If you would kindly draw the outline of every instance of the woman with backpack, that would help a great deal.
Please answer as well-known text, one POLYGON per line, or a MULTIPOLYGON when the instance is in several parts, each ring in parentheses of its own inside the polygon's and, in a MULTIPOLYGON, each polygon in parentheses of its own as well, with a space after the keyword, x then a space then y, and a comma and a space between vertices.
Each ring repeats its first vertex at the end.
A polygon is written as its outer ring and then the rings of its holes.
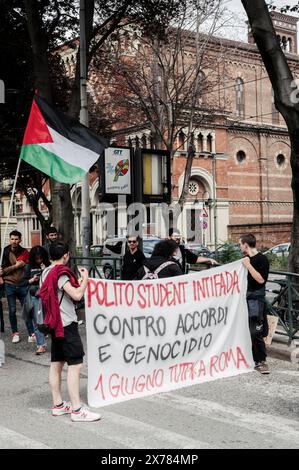
POLYGON ((155 245, 153 252, 150 258, 144 260, 143 265, 138 271, 137 274, 136 279, 140 280, 143 279, 148 279, 163 278, 172 277, 184 274, 178 264, 173 258, 175 255, 178 248, 177 243, 172 240, 163 240, 155 245))
POLYGON ((31 297, 31 299, 33 306, 33 322, 35 330, 34 331, 36 338, 37 346, 36 355, 43 355, 46 351, 46 343, 44 334, 39 331, 37 327, 37 319, 39 304, 39 299, 36 295, 39 288, 40 278, 41 274, 44 269, 50 265, 49 255, 45 249, 41 246, 35 246, 30 250, 29 257, 29 263, 26 267, 25 276, 27 280, 28 289, 28 293, 31 297))

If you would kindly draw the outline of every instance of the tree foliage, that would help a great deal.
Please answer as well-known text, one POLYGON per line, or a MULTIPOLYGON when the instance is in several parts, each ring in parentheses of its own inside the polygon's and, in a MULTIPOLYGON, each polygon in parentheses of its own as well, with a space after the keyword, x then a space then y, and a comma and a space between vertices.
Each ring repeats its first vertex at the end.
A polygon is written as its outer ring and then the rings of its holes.
MULTIPOLYGON (((37 89, 41 95, 68 112, 72 116, 79 117, 80 103, 79 96, 79 51, 78 47, 79 21, 79 3, 72 0, 0 0, 0 11, 1 19, 0 36, 1 58, 5 58, 6 67, 2 70, 0 78, 4 81, 8 90, 6 106, 1 111, 1 130, 2 150, 0 160, 0 169, 3 176, 13 176, 34 90, 37 89), (75 73, 72 81, 67 75, 59 58, 59 48, 67 42, 73 48, 76 56, 75 73)), ((185 0, 86 0, 87 61, 88 65, 114 31, 124 22, 130 23, 139 22, 144 29, 153 34, 163 30, 172 18, 178 15, 185 0)), ((73 241, 73 217, 69 186, 52 183, 52 194, 54 206, 53 218, 67 240, 73 241)), ((36 176, 35 171, 23 164, 22 177, 19 182, 33 207, 38 208, 35 199, 39 195, 43 200, 42 190, 45 178, 36 176), (34 191, 28 192, 29 186, 34 191), (42 185, 35 189, 36 184, 42 185)), ((109 128, 107 116, 101 116, 101 110, 91 106, 95 110, 90 123, 100 133, 102 125, 109 128)))

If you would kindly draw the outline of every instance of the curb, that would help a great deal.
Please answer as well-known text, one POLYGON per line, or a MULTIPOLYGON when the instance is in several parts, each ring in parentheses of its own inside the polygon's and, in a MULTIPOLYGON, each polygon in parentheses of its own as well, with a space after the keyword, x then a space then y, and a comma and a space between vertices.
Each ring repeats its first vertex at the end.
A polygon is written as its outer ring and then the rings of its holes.
POLYGON ((297 347, 285 345, 276 344, 272 344, 272 345, 267 347, 267 352, 269 357, 273 357, 274 358, 288 361, 294 364, 299 364, 299 348, 297 347))

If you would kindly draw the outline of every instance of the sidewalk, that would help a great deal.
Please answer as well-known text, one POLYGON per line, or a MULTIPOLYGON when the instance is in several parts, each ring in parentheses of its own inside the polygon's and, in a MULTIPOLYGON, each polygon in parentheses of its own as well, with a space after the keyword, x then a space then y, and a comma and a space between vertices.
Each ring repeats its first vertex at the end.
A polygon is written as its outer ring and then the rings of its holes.
MULTIPOLYGON (((293 340, 290 345, 288 337, 277 333, 275 333, 273 339, 271 346, 267 346, 267 351, 269 356, 275 358, 289 361, 295 364, 299 362, 299 340, 293 340)), ((278 331, 284 331, 283 329, 278 327, 278 331)))
MULTIPOLYGON (((13 344, 11 340, 11 333, 6 299, 2 299, 4 313, 5 331, 4 333, 0 333, 0 340, 3 340, 5 345, 5 356, 46 367, 48 368, 50 364, 50 351, 51 339, 47 337, 47 352, 40 356, 35 354, 36 348, 36 343, 28 343, 28 334, 23 320, 21 317, 20 309, 18 307, 17 313, 18 327, 20 335, 20 342, 13 344)), ((87 357, 86 332, 85 323, 79 326, 79 331, 84 347, 85 355, 81 374, 83 377, 87 377, 87 357)))
MULTIPOLYGON (((14 344, 11 342, 10 329, 6 299, 2 299, 4 312, 5 329, 5 333, 0 334, 0 338, 5 342, 5 355, 12 357, 18 360, 22 360, 48 367, 50 363, 50 337, 48 340, 48 350, 44 355, 38 356, 35 353, 36 347, 36 343, 28 343, 28 335, 23 321, 20 317, 20 309, 17 313, 19 331, 21 342, 14 344)), ((290 344, 288 344, 288 337, 278 334, 274 334, 272 345, 267 347, 268 356, 275 358, 299 364, 299 340, 295 340, 290 344)), ((85 354, 82 370, 82 375, 87 377, 87 356, 86 333, 85 322, 81 325, 79 325, 79 332, 84 346, 85 354)), ((79 315, 79 318, 84 318, 84 315, 79 315)))

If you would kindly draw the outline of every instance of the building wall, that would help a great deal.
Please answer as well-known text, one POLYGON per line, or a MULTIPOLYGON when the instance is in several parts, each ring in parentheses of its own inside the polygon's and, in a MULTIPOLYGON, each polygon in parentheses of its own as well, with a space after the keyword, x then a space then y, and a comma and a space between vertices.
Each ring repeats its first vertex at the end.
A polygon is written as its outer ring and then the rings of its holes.
MULTIPOLYGON (((196 124, 195 119, 194 139, 196 154, 193 163, 191 179, 198 182, 199 192, 195 195, 189 194, 186 203, 189 209, 197 202, 207 209, 208 228, 205 233, 206 244, 213 245, 216 236, 218 244, 230 238, 236 239, 239 234, 250 230, 254 232, 265 246, 289 240, 293 206, 291 188, 290 145, 285 123, 273 106, 273 94, 271 85, 255 44, 215 39, 210 41, 206 60, 202 66, 207 80, 215 80, 211 89, 202 99, 203 114, 196 124), (238 109, 236 101, 236 79, 242 79, 244 87, 244 109, 238 109), (217 154, 214 161, 212 156, 204 158, 200 151, 209 151, 217 154)), ((126 126, 122 115, 116 106, 110 110, 113 117, 121 116, 114 126, 115 132, 114 141, 120 145, 138 143, 150 148, 150 129, 137 120, 133 127, 131 120, 126 126)), ((173 158, 172 173, 173 200, 177 201, 180 195, 186 162, 187 148, 186 144, 177 150, 173 158)), ((108 102, 107 93, 115 87, 121 88, 117 80, 107 83, 103 82, 100 74, 92 71, 89 86, 90 94, 99 107, 108 102)), ((103 223, 97 212, 98 208, 96 173, 91 178, 91 211, 93 219, 93 243, 101 243, 105 235, 103 223)), ((80 184, 72 192, 74 209, 76 213, 76 225, 77 241, 80 245, 80 217, 81 211, 80 184)), ((73 69, 74 49, 63 47, 60 52, 71 74, 73 69)), ((299 57, 293 53, 286 56, 295 77, 299 72, 299 57)), ((191 35, 186 54, 189 61, 195 60, 195 40, 191 35)), ((278 35, 284 32, 283 15, 275 18, 278 35)), ((295 41, 294 30, 295 20, 285 17, 286 23, 290 23, 290 34, 295 41)), ((159 234, 163 236, 163 226, 159 223, 159 234)), ((177 138, 176 147, 180 144, 177 138)))

